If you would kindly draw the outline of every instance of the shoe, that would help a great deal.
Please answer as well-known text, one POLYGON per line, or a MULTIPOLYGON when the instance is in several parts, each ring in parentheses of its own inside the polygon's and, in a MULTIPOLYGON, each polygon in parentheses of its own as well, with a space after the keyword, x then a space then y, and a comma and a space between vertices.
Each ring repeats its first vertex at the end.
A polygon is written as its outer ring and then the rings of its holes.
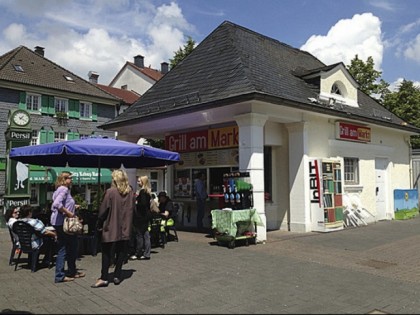
POLYGON ((114 278, 113 281, 115 285, 119 285, 122 281, 122 280, 118 278, 114 278))
POLYGON ((82 272, 78 272, 72 277, 76 278, 80 278, 85 277, 86 274, 82 272))
POLYGON ((131 255, 133 256, 130 256, 130 260, 136 260, 139 258, 135 255, 131 255))
POLYGON ((150 260, 150 257, 142 256, 138 259, 141 260, 150 260))
POLYGON ((105 280, 98 279, 96 283, 92 285, 91 284, 91 288, 95 288, 106 287, 108 286, 108 281, 103 281, 105 280))
POLYGON ((69 282, 74 281, 74 278, 65 276, 61 282, 69 282))

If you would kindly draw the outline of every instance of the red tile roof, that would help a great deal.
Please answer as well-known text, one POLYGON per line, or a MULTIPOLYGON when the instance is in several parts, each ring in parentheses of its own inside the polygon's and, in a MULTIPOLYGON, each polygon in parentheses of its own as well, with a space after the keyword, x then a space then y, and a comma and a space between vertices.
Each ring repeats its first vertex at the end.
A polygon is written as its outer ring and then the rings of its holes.
POLYGON ((123 100, 127 105, 131 105, 132 104, 139 99, 140 95, 132 91, 127 90, 108 86, 100 84, 96 84, 98 87, 107 92, 123 100))

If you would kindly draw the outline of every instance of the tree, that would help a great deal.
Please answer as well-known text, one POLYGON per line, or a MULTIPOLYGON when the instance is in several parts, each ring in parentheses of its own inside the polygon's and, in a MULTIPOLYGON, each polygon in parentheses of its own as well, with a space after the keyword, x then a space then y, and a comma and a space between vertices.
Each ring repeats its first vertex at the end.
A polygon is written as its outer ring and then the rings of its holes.
POLYGON ((175 54, 173 59, 170 59, 170 69, 172 69, 187 56, 190 54, 195 47, 195 41, 189 36, 188 35, 188 39, 185 45, 184 46, 179 48, 178 51, 174 52, 174 54, 175 54))
MULTIPOLYGON (((420 88, 415 86, 412 81, 408 81, 404 79, 399 86, 398 91, 387 94, 384 99, 384 107, 386 108, 402 119, 408 123, 412 125, 420 128, 420 88)), ((411 139, 412 147, 416 149, 420 147, 420 136, 412 136, 411 139)))
POLYGON ((346 66, 348 70, 353 77, 359 84, 360 90, 376 99, 382 104, 385 96, 390 92, 388 88, 389 84, 380 78, 383 73, 374 69, 374 62, 372 56, 367 57, 366 64, 363 60, 359 59, 357 53, 354 59, 351 60, 351 64, 346 66))

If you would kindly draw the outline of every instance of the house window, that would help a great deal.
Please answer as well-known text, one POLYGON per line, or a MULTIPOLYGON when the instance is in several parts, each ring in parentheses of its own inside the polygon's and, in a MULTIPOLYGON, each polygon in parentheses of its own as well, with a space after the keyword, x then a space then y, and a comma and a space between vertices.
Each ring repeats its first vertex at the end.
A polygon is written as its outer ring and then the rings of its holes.
POLYGON ((344 181, 346 185, 355 185, 359 184, 359 159, 357 158, 344 158, 344 181))
POLYGON ((87 102, 80 102, 80 117, 83 118, 91 118, 92 114, 92 104, 87 102))
POLYGON ((64 132, 54 132, 54 142, 58 142, 65 141, 66 139, 66 133, 64 132))
POLYGON ((32 130, 31 146, 32 145, 36 145, 38 144, 39 136, 38 137, 39 131, 37 130, 32 130))
POLYGON ((39 95, 31 94, 27 94, 26 99, 26 104, 27 110, 34 111, 38 111, 40 110, 41 100, 41 96, 39 95))
POLYGON ((273 170, 272 165, 272 148, 268 146, 265 146, 264 149, 264 197, 265 201, 271 201, 272 199, 272 174, 273 170))
POLYGON ((20 72, 24 72, 23 68, 22 66, 18 64, 14 64, 13 66, 15 70, 15 71, 20 72))
POLYGON ((67 113, 68 111, 68 99, 56 98, 55 99, 55 110, 56 114, 58 112, 67 113))
POLYGON ((331 94, 333 94, 342 95, 341 91, 337 84, 333 84, 331 90, 331 94))

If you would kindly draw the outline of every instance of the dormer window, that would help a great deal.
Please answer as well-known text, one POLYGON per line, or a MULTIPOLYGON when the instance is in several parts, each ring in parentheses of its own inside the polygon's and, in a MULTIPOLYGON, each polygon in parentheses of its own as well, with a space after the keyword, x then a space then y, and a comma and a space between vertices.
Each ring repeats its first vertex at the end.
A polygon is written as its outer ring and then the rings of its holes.
POLYGON ((342 95, 341 91, 337 84, 334 83, 332 86, 331 90, 331 94, 333 94, 342 95))

